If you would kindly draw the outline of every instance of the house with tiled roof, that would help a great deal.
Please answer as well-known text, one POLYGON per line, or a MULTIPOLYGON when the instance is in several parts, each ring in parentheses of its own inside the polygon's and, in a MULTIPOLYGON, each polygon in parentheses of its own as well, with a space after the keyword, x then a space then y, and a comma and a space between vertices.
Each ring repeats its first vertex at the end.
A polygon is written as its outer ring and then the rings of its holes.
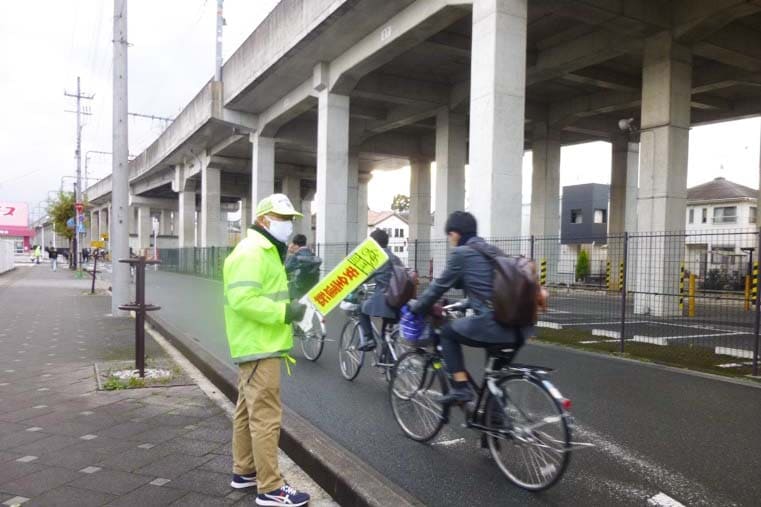
MULTIPOLYGON (((756 236, 754 232, 758 226, 757 220, 758 190, 719 177, 707 182, 687 189, 686 229, 688 233, 686 259, 693 272, 703 274, 713 269, 746 272, 751 248, 756 249, 756 236)), ((754 259, 758 259, 759 252, 753 252, 754 259)))
POLYGON ((402 261, 406 261, 408 249, 409 226, 408 221, 408 215, 405 213, 400 213, 393 211, 378 211, 368 210, 368 228, 367 235, 377 228, 385 231, 389 236, 389 247, 402 261))

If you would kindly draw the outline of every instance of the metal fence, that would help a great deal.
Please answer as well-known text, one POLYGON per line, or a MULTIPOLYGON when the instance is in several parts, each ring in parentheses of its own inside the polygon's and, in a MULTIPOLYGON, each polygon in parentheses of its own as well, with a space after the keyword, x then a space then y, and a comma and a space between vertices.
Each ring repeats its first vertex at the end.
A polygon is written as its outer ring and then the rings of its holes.
MULTIPOLYGON (((488 240, 509 255, 521 255, 536 260, 541 281, 551 292, 550 310, 539 321, 540 334, 563 343, 649 357, 701 369, 758 374, 760 305, 757 295, 759 282, 758 258, 761 251, 761 236, 756 228, 745 230, 623 234, 575 239, 573 244, 564 243, 560 237, 495 238, 488 240)), ((221 280, 222 265, 231 248, 160 249, 161 269, 221 280)), ((444 269, 450 247, 446 241, 418 241, 410 239, 401 258, 419 273, 422 289, 444 269)), ((352 243, 314 245, 314 250, 324 261, 323 270, 328 271, 357 245, 352 243)), ((450 296, 455 298, 461 295, 454 291, 450 296)))

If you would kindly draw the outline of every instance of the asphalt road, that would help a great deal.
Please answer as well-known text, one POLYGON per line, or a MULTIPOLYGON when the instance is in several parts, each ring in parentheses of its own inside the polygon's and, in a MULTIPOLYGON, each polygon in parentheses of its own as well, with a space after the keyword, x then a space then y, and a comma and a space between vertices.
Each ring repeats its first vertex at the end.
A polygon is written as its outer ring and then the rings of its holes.
MULTIPOLYGON (((686 505, 757 505, 761 489, 758 479, 761 451, 757 428, 761 416, 760 389, 554 347, 528 345, 519 359, 557 368, 553 382, 573 403, 576 441, 594 443, 597 447, 574 452, 567 475, 552 490, 539 494, 529 494, 512 485, 501 475, 486 451, 479 448, 477 435, 458 426, 459 414, 431 445, 419 444, 404 437, 391 416, 385 383, 380 373, 368 366, 353 383, 341 379, 337 365, 336 342, 330 342, 316 364, 302 359, 296 346, 297 363, 292 377, 284 377, 282 395, 285 403, 373 467, 429 505, 645 505, 648 499, 662 492, 686 505)), ((151 271, 148 276, 147 300, 163 306, 159 316, 196 339, 206 349, 229 362, 223 327, 221 283, 194 277, 151 271)), ((466 359, 474 373, 480 370, 483 352, 469 348, 466 359)), ((339 314, 330 319, 329 336, 336 337, 341 318, 339 314)))

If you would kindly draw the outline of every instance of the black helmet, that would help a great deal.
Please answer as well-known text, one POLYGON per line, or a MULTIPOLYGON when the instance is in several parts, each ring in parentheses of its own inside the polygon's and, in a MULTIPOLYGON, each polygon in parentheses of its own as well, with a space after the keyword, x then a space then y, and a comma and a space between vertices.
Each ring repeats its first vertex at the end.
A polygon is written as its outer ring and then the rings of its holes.
POLYGON ((449 215, 445 227, 445 233, 456 232, 464 236, 477 234, 477 223, 475 218, 471 213, 463 211, 455 211, 449 215))

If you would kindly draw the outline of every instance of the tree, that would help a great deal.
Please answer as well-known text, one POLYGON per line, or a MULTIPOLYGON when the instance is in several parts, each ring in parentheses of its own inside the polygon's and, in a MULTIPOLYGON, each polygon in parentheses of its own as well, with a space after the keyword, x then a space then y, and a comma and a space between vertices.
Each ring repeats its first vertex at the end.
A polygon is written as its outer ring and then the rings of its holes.
POLYGON ((68 227, 67 222, 71 219, 75 218, 75 198, 73 193, 69 192, 60 192, 54 201, 51 202, 48 207, 48 213, 53 223, 54 230, 58 235, 62 236, 70 241, 74 238, 75 229, 68 227))
POLYGON ((576 274, 576 281, 584 282, 590 273, 590 264, 589 255, 586 250, 580 249, 577 258, 575 276, 576 274))
POLYGON ((392 210, 397 212, 402 213, 409 211, 410 205, 410 197, 402 194, 398 194, 394 196, 391 207, 392 210))

